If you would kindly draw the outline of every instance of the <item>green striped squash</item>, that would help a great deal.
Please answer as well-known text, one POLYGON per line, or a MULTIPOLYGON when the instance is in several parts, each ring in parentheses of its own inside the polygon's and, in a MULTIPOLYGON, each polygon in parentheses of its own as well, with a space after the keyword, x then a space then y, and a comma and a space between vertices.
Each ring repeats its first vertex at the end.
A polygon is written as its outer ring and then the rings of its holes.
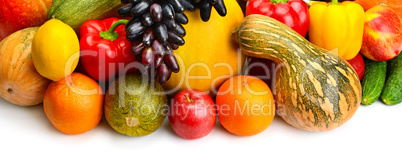
POLYGON ((120 0, 54 0, 49 10, 47 15, 49 19, 54 18, 58 19, 62 21, 70 26, 77 32, 83 23, 91 19, 100 19, 114 15, 117 15, 117 8, 122 5, 120 0))
POLYGON ((232 33, 238 42, 243 53, 248 56, 273 60, 279 65, 276 72, 275 85, 273 92, 276 102, 278 115, 288 123, 297 128, 312 131, 324 131, 331 130, 340 126, 350 119, 354 114, 360 105, 362 92, 360 82, 358 76, 349 63, 337 55, 329 51, 314 45, 306 40, 290 28, 270 17, 259 15, 250 15, 244 19, 240 26, 232 33))
POLYGON ((120 133, 130 136, 144 136, 155 132, 162 124, 166 116, 168 109, 167 110, 168 104, 167 97, 164 90, 161 85, 153 80, 149 80, 145 75, 128 74, 121 76, 111 83, 105 96, 104 111, 105 117, 111 127, 120 133))

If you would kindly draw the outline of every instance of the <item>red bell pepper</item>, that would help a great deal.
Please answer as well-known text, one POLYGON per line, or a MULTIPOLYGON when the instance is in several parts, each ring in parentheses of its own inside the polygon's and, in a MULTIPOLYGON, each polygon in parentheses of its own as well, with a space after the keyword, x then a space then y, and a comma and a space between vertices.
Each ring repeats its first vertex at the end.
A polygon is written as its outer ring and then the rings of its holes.
POLYGON ((129 72, 135 72, 139 70, 132 68, 128 71, 125 67, 132 62, 136 61, 135 56, 131 53, 132 45, 126 38, 125 24, 127 24, 128 20, 115 18, 110 18, 102 20, 89 20, 82 25, 80 29, 80 36, 81 60, 84 68, 88 75, 98 81, 106 82, 113 78, 117 74, 121 74, 129 72))
POLYGON ((310 18, 307 4, 302 0, 249 0, 246 7, 246 15, 257 14, 265 15, 273 18, 285 24, 290 27, 298 33, 304 37, 305 37, 309 28, 310 18))

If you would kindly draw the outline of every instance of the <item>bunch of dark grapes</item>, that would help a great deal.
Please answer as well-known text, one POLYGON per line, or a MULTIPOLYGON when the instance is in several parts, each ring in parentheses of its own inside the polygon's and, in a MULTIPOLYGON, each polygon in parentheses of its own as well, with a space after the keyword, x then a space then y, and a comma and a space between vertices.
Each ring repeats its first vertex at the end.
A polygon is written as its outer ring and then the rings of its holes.
POLYGON ((183 38, 186 34, 186 32, 182 25, 188 23, 188 17, 183 13, 185 9, 193 11, 198 7, 200 10, 200 16, 203 21, 209 21, 211 11, 213 6, 221 16, 226 16, 226 9, 223 0, 121 0, 125 5, 118 10, 119 14, 124 17, 131 17, 130 21, 126 24, 127 39, 132 42, 133 46, 132 52, 138 61, 142 62, 145 68, 145 74, 158 79, 159 83, 164 84, 170 77, 172 72, 177 73, 180 69, 172 50, 177 49, 185 43, 183 38))

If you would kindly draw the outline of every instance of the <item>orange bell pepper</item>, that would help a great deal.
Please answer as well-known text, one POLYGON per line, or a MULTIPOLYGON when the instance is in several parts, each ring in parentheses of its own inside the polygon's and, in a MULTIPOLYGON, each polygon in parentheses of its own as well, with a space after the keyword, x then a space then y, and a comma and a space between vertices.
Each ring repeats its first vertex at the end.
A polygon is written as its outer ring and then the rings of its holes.
POLYGON ((333 50, 338 51, 338 55, 347 60, 354 58, 359 52, 361 48, 362 44, 364 24, 365 15, 363 7, 356 3, 348 1, 343 2, 338 4, 338 0, 333 0, 330 3, 320 2, 312 4, 309 10, 310 14, 310 23, 309 38, 312 43, 324 48, 328 50, 333 50))

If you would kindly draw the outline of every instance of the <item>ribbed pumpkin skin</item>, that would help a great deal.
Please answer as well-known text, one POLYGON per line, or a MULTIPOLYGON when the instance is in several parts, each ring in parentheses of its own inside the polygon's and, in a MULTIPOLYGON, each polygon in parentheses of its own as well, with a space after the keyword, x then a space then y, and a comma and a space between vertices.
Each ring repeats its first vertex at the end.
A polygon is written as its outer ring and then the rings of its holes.
POLYGON ((161 85, 157 82, 153 85, 150 84, 149 80, 145 79, 140 75, 132 74, 128 74, 123 77, 122 76, 118 78, 112 83, 111 83, 105 96, 104 111, 105 117, 111 127, 120 133, 130 136, 144 136, 152 133, 158 129, 162 124, 167 114, 167 97, 161 85), (135 121, 130 126, 130 120, 135 121))
POLYGON ((312 131, 327 131, 339 127, 352 117, 360 105, 362 92, 360 82, 356 73, 349 63, 337 55, 324 49, 314 45, 309 42, 285 25, 269 17, 258 15, 251 15, 245 18, 233 35, 239 43, 243 53, 249 56, 274 60, 279 64, 278 70, 274 79, 276 82, 273 91, 276 102, 278 115, 288 123, 297 128, 312 131))
POLYGON ((36 105, 42 102, 44 94, 51 80, 46 79, 39 74, 34 67, 31 55, 31 46, 33 37, 39 27, 33 27, 31 28, 27 28, 16 32, 4 39, 0 44, 0 96, 9 102, 18 105, 25 106, 29 106, 36 105))

